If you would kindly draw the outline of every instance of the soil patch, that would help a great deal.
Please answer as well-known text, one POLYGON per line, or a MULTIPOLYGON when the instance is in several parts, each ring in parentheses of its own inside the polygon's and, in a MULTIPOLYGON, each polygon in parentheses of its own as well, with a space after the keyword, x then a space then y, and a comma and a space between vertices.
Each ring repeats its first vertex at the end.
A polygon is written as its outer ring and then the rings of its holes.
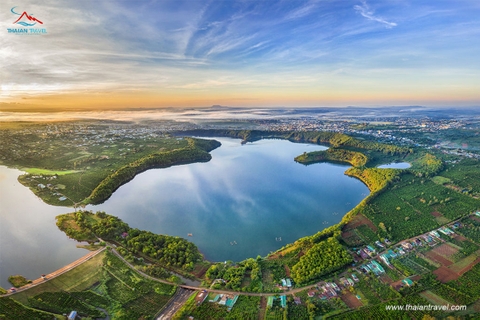
POLYGON ((288 266, 289 265, 284 265, 285 270, 286 274, 286 276, 290 278, 290 270, 288 266))
POLYGON ((355 295, 349 292, 341 296, 341 299, 349 308, 354 309, 361 307, 363 304, 355 295))
POLYGON ((265 312, 267 307, 267 301, 266 297, 262 296, 260 302, 260 309, 258 315, 258 320, 264 320, 265 316, 265 312))
POLYGON ((458 252, 459 250, 459 249, 449 245, 450 244, 445 243, 438 246, 431 250, 431 251, 436 253, 437 254, 447 258, 447 259, 458 252))
POLYGON ((434 211, 435 212, 431 212, 431 215, 435 217, 442 217, 443 216, 440 212, 434 211))
POLYGON ((457 240, 462 242, 467 240, 467 238, 461 235, 457 234, 456 233, 454 238, 457 240))
POLYGON ((388 284, 394 283, 393 282, 393 280, 386 274, 382 274, 380 277, 380 279, 383 283, 388 284))
POLYGON ((350 246, 354 247, 363 244, 363 240, 358 237, 353 230, 349 230, 342 232, 341 236, 345 243, 350 246))
POLYGON ((433 250, 426 253, 425 252, 425 256, 431 260, 432 260, 439 263, 443 266, 449 266, 453 264, 453 262, 440 255, 436 253, 433 250))
POLYGON ((208 270, 209 266, 197 265, 192 273, 198 278, 202 278, 203 276, 206 272, 208 270))
POLYGON ((437 278, 438 280, 443 283, 446 283, 450 281, 458 279, 460 276, 456 273, 444 266, 443 266, 432 272, 437 276, 437 278))
POLYGON ((461 276, 462 275, 473 268, 476 264, 480 263, 480 257, 477 258, 477 259, 464 268, 459 271, 458 274, 461 276))
POLYGON ((344 229, 346 231, 355 229, 362 225, 366 225, 375 232, 377 232, 378 228, 366 217, 362 214, 359 214, 354 217, 352 221, 348 223, 347 224, 344 229))

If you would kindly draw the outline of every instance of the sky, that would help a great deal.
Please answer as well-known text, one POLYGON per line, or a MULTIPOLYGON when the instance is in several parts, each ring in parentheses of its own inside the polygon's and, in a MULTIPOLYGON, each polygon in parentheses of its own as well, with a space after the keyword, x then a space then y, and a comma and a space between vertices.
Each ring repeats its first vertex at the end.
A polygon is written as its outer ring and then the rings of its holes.
POLYGON ((289 0, 221 0, 94 1, 48 0, 42 1, 2 0, 0 4, 0 111, 44 111, 57 110, 177 107, 207 107, 213 105, 248 107, 396 106, 401 105, 441 106, 480 106, 480 0, 437 1, 407 0, 325 0, 311 1, 289 0), (22 34, 17 29, 36 29, 40 34, 22 34), (35 25, 25 27, 15 22, 19 20, 35 25), (20 16, 24 11, 37 22, 20 16))

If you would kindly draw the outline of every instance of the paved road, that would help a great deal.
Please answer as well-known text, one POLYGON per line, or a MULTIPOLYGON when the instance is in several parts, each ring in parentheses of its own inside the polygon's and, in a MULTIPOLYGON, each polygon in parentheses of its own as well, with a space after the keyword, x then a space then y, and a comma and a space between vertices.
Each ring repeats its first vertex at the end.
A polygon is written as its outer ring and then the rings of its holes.
POLYGON ((181 307, 195 291, 189 289, 179 288, 175 294, 167 304, 165 305, 163 310, 157 315, 156 320, 167 320, 172 318, 173 316, 181 307))

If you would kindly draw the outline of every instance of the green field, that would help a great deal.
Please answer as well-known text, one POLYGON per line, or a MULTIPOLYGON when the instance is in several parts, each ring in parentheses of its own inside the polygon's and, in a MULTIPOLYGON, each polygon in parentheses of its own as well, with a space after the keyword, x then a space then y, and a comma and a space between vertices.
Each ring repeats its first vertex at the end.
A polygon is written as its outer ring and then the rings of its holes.
POLYGON ((149 318, 156 314, 167 302, 175 291, 176 287, 166 284, 151 281, 146 279, 123 263, 118 257, 108 251, 104 251, 77 267, 57 277, 37 286, 13 295, 12 298, 25 306, 17 306, 19 318, 13 317, 7 319, 21 319, 20 314, 29 310, 28 308, 50 312, 56 314, 65 314, 72 310, 77 310, 81 316, 96 318, 106 316, 99 308, 106 310, 111 317, 129 319, 149 318))
MULTIPOLYGON (((202 278, 206 287, 219 278, 226 280, 218 284, 218 288, 243 292, 281 292, 277 285, 282 278, 290 277, 299 285, 321 281, 337 281, 344 273, 352 273, 356 265, 341 238, 342 231, 359 212, 367 218, 349 231, 360 247, 388 237, 392 244, 428 232, 457 219, 463 224, 454 231, 468 239, 441 237, 460 250, 451 259, 456 263, 448 268, 458 273, 477 259, 480 242, 480 221, 474 217, 465 217, 480 209, 480 166, 478 160, 464 159, 434 151, 383 144, 373 140, 353 138, 343 134, 310 132, 278 133, 243 131, 222 131, 218 134, 254 141, 264 137, 289 139, 298 142, 329 143, 335 151, 329 159, 346 161, 355 165, 346 173, 363 181, 372 192, 337 225, 298 240, 270 254, 268 258, 247 259, 236 264, 220 263, 211 266, 202 278), (373 164, 385 163, 389 160, 407 161, 413 164, 410 169, 402 170, 372 168, 373 164)), ((104 201, 117 188, 140 172, 154 166, 163 167, 176 164, 178 154, 182 155, 180 163, 208 160, 209 142, 174 137, 139 125, 118 123, 106 125, 87 122, 42 125, 12 126, 0 130, 1 140, 7 142, 0 147, 2 164, 23 169, 28 173, 18 179, 47 203, 68 206, 104 201)), ((472 306, 480 299, 479 264, 456 280, 443 284, 431 280, 440 264, 424 257, 425 247, 391 261, 395 268, 386 270, 389 277, 362 276, 351 292, 360 295, 364 307, 341 314, 348 308, 339 298, 323 301, 307 298, 306 292, 300 293, 302 305, 293 304, 290 296, 286 310, 277 305, 261 314, 264 319, 327 317, 358 319, 404 317, 421 319, 426 312, 413 311, 403 315, 384 311, 387 304, 425 304, 434 301, 449 301, 472 306), (411 287, 398 290, 392 288, 388 278, 397 281, 411 275, 419 275, 420 279, 411 287)), ((65 313, 68 308, 77 308, 86 317, 103 317, 98 308, 105 309, 113 319, 149 319, 165 305, 175 291, 174 286, 147 280, 126 265, 115 255, 105 252, 63 275, 23 292, 15 294, 13 298, 27 306, 58 314, 65 313)), ((168 237, 130 228, 120 220, 102 213, 79 212, 59 219, 59 226, 72 238, 94 241, 99 236, 123 246, 117 249, 127 260, 139 263, 138 267, 152 275, 167 278, 174 269, 189 273, 202 258, 192 244, 183 239, 183 252, 172 251, 173 243, 180 241, 168 237), (128 230, 128 240, 119 236, 128 230), (159 263, 150 266, 142 261, 159 263)), ((258 319, 261 298, 241 296, 230 313, 224 307, 206 302, 198 307, 190 300, 179 319, 191 315, 198 319, 258 319)), ((18 311, 18 316, 37 312, 8 299, 1 299, 2 305, 18 311)), ((313 153, 307 162, 325 161, 324 153, 313 153)), ((38 319, 53 316, 38 312, 38 319)))
POLYGON ((81 172, 77 170, 53 170, 38 168, 21 168, 20 170, 32 175, 58 175, 58 176, 81 172))

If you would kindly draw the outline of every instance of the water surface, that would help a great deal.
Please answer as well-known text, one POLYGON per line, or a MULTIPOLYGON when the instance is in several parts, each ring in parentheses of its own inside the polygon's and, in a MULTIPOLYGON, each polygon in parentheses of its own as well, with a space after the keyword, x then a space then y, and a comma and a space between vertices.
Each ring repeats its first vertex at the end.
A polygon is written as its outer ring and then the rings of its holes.
POLYGON ((111 198, 101 205, 88 207, 93 211, 102 210, 119 217, 133 227, 186 238, 196 244, 209 260, 216 261, 232 260, 237 261, 250 257, 263 256, 301 237, 313 234, 340 221, 343 215, 363 199, 370 192, 359 180, 343 175, 348 166, 324 163, 307 166, 294 162, 294 157, 305 152, 327 149, 319 145, 291 143, 285 140, 263 140, 242 145, 238 139, 217 138, 223 145, 212 152, 212 160, 207 163, 198 163, 148 171, 137 176, 129 183, 119 188, 111 198))
MULTIPOLYGON (((211 162, 185 165, 162 169, 148 170, 120 188, 102 205, 87 207, 93 211, 104 210, 109 214, 118 216, 132 227, 159 233, 183 237, 194 242, 210 261, 238 260, 250 257, 263 256, 301 237, 312 234, 339 221, 343 215, 364 198, 369 192, 364 184, 353 178, 343 175, 348 166, 324 163, 305 166, 294 162, 293 158, 299 154, 326 148, 318 145, 297 144, 282 140, 264 140, 243 145, 237 139, 217 138, 223 145, 212 152, 211 162)), ((69 239, 55 225, 55 215, 72 212, 72 208, 56 207, 45 204, 28 189, 16 181, 21 171, 0 166, 0 285, 9 289, 8 275, 20 274, 33 279, 62 267, 87 253, 85 249, 77 249, 75 241, 69 239)))
POLYGON ((70 208, 57 207, 46 204, 27 188, 20 184, 17 179, 23 172, 0 165, 0 286, 10 289, 11 285, 7 280, 9 275, 20 274, 30 279, 37 279, 42 274, 50 273, 63 266, 70 263, 89 252, 84 249, 76 249, 77 242, 69 239, 57 227, 55 223, 55 216, 74 211, 70 208))
POLYGON ((378 166, 378 168, 387 168, 402 169, 406 169, 411 167, 411 164, 406 162, 393 162, 395 163, 391 163, 378 166))

